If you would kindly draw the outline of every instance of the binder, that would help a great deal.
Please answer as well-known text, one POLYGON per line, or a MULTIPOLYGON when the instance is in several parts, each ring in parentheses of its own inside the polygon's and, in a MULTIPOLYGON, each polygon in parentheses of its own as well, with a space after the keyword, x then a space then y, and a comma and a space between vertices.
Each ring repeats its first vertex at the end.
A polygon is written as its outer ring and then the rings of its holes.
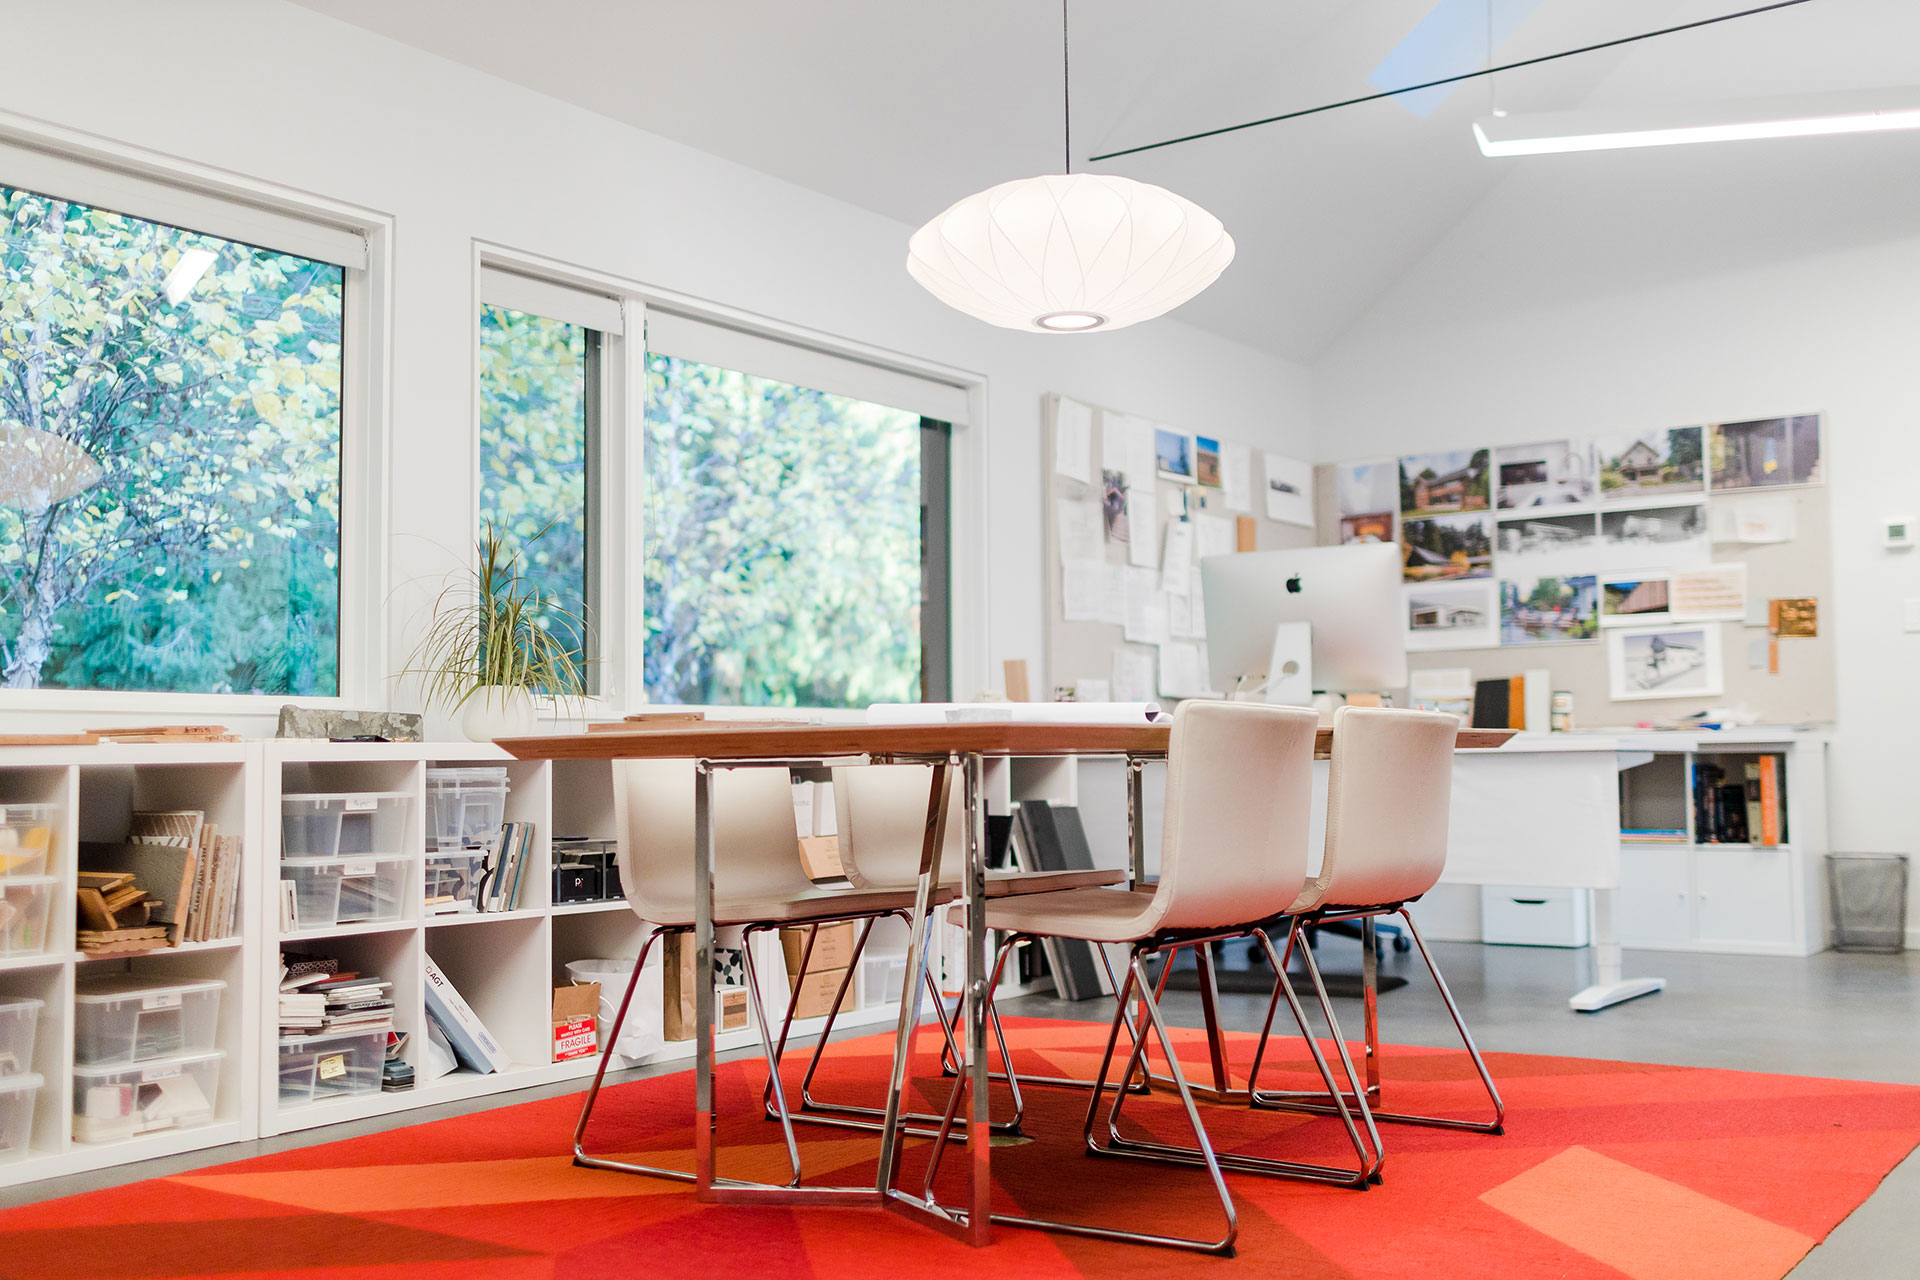
POLYGON ((441 1028, 462 1064, 479 1074, 505 1070, 511 1062, 507 1054, 467 1004, 430 955, 423 955, 427 1011, 434 1022, 441 1028))

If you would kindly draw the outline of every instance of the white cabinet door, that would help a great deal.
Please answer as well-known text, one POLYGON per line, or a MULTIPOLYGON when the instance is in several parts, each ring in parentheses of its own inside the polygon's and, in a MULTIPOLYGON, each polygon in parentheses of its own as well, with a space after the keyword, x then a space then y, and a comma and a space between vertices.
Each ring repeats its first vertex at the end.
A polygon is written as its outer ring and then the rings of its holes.
POLYGON ((1771 950, 1790 948, 1794 942, 1793 911, 1793 857, 1785 848, 1700 848, 1695 850, 1696 936, 1702 944, 1721 946, 1755 946, 1771 950))
POLYGON ((1621 849, 1621 885, 1617 895, 1615 927, 1622 946, 1653 949, 1685 947, 1692 939, 1688 849, 1683 846, 1638 847, 1628 846, 1621 849))

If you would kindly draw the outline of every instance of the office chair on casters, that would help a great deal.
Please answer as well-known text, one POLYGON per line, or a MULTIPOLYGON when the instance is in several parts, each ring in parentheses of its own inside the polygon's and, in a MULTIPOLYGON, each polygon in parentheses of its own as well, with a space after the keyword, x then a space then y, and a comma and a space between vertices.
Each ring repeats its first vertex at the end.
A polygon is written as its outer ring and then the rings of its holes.
MULTIPOLYGON (((1173 948, 1250 935, 1297 899, 1305 882, 1316 716, 1311 710, 1242 703, 1189 701, 1175 712, 1169 753, 1160 880, 1151 889, 1084 888, 988 901, 985 926, 1010 934, 997 953, 989 992, 1016 941, 1049 937, 1129 945, 1130 958, 1082 1132, 1086 1154, 1204 1168, 1226 1216, 1225 1232, 1217 1239, 1156 1235, 1120 1227, 994 1214, 993 1222, 1231 1255, 1237 1232, 1237 1214, 1222 1174, 1227 1169, 1364 1185, 1373 1164, 1340 1087, 1336 1084, 1283 972, 1278 980, 1360 1161, 1360 1170, 1350 1171, 1215 1152, 1186 1079, 1146 970, 1147 959, 1173 948), (1197 1142, 1189 1147, 1127 1138, 1117 1128, 1126 1089, 1117 1089, 1103 1136, 1095 1131, 1123 1027, 1132 1038, 1120 1083, 1141 1071, 1149 1027, 1168 1060, 1170 1077, 1197 1142), (1136 999, 1145 1013, 1137 1025, 1126 1015, 1136 999)), ((969 1081, 956 1079, 929 1163, 924 1194, 931 1202, 934 1182, 969 1081)))
MULTIPOLYGON (((748 995, 769 1075, 774 1118, 781 1123, 795 1187, 801 1178, 801 1159, 761 996, 751 941, 754 934, 780 928, 860 921, 912 911, 914 894, 890 890, 823 891, 804 876, 798 863, 789 777, 785 770, 764 767, 718 770, 713 776, 715 839, 714 926, 744 928, 748 995)), ((694 1173, 591 1156, 585 1149, 586 1133, 645 962, 660 937, 693 932, 694 763, 686 760, 623 760, 612 762, 620 878, 629 905, 648 928, 575 1127, 574 1164, 692 1183, 694 1173)))
MULTIPOLYGON (((1453 715, 1400 709, 1344 707, 1335 714, 1324 855, 1320 872, 1289 910, 1292 920, 1281 964, 1290 956, 1303 928, 1353 921, 1363 930, 1365 1101, 1380 1101, 1376 951, 1370 929, 1378 916, 1399 915, 1436 987, 1493 1107, 1491 1121, 1393 1113, 1370 1108, 1372 1119, 1497 1134, 1503 1132, 1504 1104, 1447 985, 1413 919, 1410 905, 1433 888, 1445 866, 1454 749, 1459 722, 1453 715)), ((1258 1089, 1258 1058, 1249 1086, 1255 1105, 1324 1113, 1330 1110, 1327 1094, 1258 1089)), ((1277 1001, 1269 1007, 1268 1022, 1276 1013, 1277 1001)))

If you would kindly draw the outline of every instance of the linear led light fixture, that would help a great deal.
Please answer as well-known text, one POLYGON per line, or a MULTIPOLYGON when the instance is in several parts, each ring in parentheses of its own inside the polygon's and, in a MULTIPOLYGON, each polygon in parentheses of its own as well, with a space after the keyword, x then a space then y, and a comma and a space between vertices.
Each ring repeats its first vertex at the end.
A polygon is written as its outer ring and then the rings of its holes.
POLYGON ((1819 136, 1920 129, 1920 86, 1894 89, 1684 105, 1648 112, 1571 112, 1481 117, 1472 126, 1482 154, 1497 157, 1731 141, 1819 136))

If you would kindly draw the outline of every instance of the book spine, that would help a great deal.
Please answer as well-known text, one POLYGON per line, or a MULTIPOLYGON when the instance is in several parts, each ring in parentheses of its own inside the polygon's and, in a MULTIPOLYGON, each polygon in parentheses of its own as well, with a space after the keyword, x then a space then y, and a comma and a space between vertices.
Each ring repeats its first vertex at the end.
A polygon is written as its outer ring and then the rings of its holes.
POLYGON ((482 1074, 505 1070, 509 1064, 508 1056, 439 968, 429 954, 424 959, 426 1003, 430 1014, 447 1036, 459 1057, 473 1070, 482 1074))
POLYGON ((1762 757, 1759 764, 1760 802, 1760 820, 1759 843, 1769 846, 1778 846, 1782 841, 1782 815, 1779 792, 1778 757, 1769 755, 1762 757))
POLYGON ((534 829, 532 823, 522 823, 521 828, 520 848, 517 858, 511 892, 510 909, 517 909, 521 904, 521 887, 526 866, 531 857, 534 829))

